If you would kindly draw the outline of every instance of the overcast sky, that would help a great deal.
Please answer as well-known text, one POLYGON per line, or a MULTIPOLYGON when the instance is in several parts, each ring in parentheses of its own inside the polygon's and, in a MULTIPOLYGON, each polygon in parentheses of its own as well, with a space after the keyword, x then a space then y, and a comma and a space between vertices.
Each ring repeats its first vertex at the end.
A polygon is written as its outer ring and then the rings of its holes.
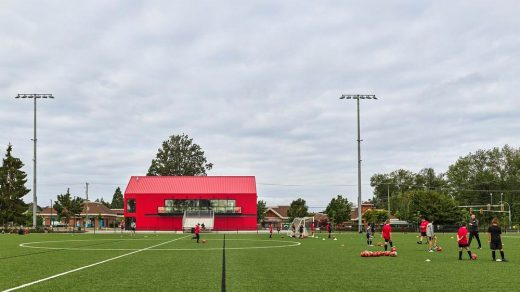
MULTIPOLYGON (((257 178, 259 197, 270 205, 287 204, 301 196, 312 207, 325 207, 332 197, 341 193, 357 203, 356 102, 337 99, 342 94, 376 94, 380 100, 361 102, 361 120, 364 200, 373 196, 368 179, 375 173, 385 173, 401 168, 417 171, 428 166, 442 173, 459 157, 475 151, 508 144, 519 148, 520 99, 517 95, 520 85, 520 2, 516 1, 194 1, 2 1, 0 6, 0 153, 3 157, 8 143, 13 143, 13 154, 24 162, 29 181, 26 186, 32 189, 32 165, 33 105, 30 100, 13 99, 19 93, 51 93, 57 98, 38 102, 38 204, 44 206, 69 187, 74 195, 85 195, 85 182, 90 182, 90 198, 111 200, 115 187, 125 188, 130 176, 145 174, 161 143, 171 135, 185 133, 204 149, 214 168, 208 175, 253 175, 257 178)), ((31 193, 25 199, 32 202, 31 193)))

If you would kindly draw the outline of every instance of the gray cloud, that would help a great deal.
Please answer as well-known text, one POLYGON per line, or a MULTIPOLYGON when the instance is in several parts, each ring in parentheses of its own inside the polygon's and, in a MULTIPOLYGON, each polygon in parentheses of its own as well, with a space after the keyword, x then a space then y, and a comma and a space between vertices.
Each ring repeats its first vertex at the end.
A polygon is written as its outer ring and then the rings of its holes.
POLYGON ((39 195, 43 203, 70 188, 76 195, 84 194, 84 182, 91 181, 91 197, 110 199, 116 186, 125 187, 129 176, 144 174, 162 141, 172 134, 186 133, 204 148, 209 160, 216 163, 212 175, 255 175, 259 184, 259 196, 270 204, 285 204, 300 196, 316 207, 325 207, 332 196, 343 194, 356 201, 356 186, 357 181, 356 128, 356 103, 337 100, 341 93, 377 94, 381 100, 361 102, 363 153, 363 197, 370 198, 369 176, 403 167, 414 170, 430 166, 442 172, 459 157, 477 149, 509 144, 518 148, 520 139, 515 135, 520 101, 514 94, 518 87, 520 40, 517 28, 520 24, 515 12, 520 4, 510 0, 490 6, 484 1, 422 3, 415 1, 375 3, 332 1, 313 3, 265 1, 254 3, 236 1, 187 3, 172 1, 51 2, 3 1, 0 5, 0 64, 3 69, 0 73, 0 144, 13 143, 16 155, 23 160, 30 179, 32 174, 32 103, 12 98, 19 92, 51 92, 57 99, 38 103, 39 195), (267 184, 303 184, 299 187, 267 184))

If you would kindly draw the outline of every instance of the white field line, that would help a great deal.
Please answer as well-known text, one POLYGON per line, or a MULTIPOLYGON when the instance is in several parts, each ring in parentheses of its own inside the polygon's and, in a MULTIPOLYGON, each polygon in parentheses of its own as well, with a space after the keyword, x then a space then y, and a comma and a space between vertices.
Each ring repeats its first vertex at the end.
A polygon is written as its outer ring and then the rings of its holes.
MULTIPOLYGON (((34 246, 28 244, 46 243, 50 242, 59 243, 70 241, 94 241, 92 240, 68 240, 66 241, 58 241, 36 242, 31 242, 20 244, 20 247, 39 249, 52 250, 66 250, 89 251, 143 251, 135 248, 86 248, 77 247, 79 248, 56 247, 34 246)), ((259 240, 237 239, 228 239, 225 241, 238 241, 271 242, 283 242, 283 245, 260 246, 240 247, 226 247, 226 250, 237 250, 260 249, 283 248, 289 247, 293 247, 301 245, 301 242, 281 241, 259 240)), ((223 250, 219 247, 217 248, 201 248, 203 249, 195 248, 172 248, 168 249, 160 248, 149 249, 148 251, 200 251, 223 250)), ((221 241, 224 239, 212 239, 212 241, 221 241)))
POLYGON ((125 254, 111 258, 98 262, 85 266, 61 273, 45 278, 28 283, 15 287, 2 291, 7 292, 16 290, 20 289, 39 283, 59 277, 85 269, 98 265, 111 261, 124 257, 144 251, 151 249, 155 247, 170 243, 190 236, 190 235, 178 238, 158 244, 145 248, 141 249, 125 254))

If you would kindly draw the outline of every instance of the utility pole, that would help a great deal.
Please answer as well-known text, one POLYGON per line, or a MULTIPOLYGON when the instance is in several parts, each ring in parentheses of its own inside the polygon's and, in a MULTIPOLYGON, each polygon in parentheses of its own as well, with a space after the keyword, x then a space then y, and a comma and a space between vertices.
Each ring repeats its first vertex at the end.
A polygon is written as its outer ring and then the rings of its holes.
POLYGON ((85 226, 85 230, 86 232, 87 225, 89 221, 89 217, 88 212, 89 212, 89 208, 88 191, 89 184, 90 183, 86 182, 86 215, 85 226))
POLYGON ((37 99, 54 99, 53 94, 18 94, 15 98, 19 98, 26 99, 24 98, 34 99, 34 114, 33 139, 33 193, 33 228, 36 228, 37 224, 36 214, 37 212, 37 143, 36 132, 37 126, 36 128, 37 114, 37 99))
POLYGON ((391 184, 387 184, 387 199, 388 203, 387 201, 388 205, 388 214, 390 217, 390 194, 389 185, 391 184))
POLYGON ((355 99, 357 102, 357 130, 358 166, 358 232, 362 234, 362 211, 361 188, 361 148, 360 127, 360 99, 365 99, 370 100, 372 99, 377 100, 376 95, 347 95, 343 94, 339 99, 355 99))

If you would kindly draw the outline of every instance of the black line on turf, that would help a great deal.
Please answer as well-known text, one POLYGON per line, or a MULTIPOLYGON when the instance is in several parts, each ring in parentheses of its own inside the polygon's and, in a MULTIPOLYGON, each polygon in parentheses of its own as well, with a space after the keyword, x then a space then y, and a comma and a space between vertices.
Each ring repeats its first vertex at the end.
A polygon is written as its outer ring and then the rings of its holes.
POLYGON ((222 273, 221 290, 222 292, 226 292, 226 268, 225 251, 225 246, 226 242, 225 239, 225 235, 224 233, 223 244, 223 254, 222 259, 223 257, 222 266, 222 273))
MULTIPOLYGON (((0 258, 0 260, 15 258, 29 256, 41 254, 56 252, 61 251, 74 251, 72 250, 66 250, 58 249, 54 249, 52 250, 48 250, 39 252, 29 253, 19 255, 11 256, 0 258)), ((95 246, 98 245, 106 244, 108 242, 105 242, 101 243, 96 243, 92 244, 84 245, 77 246, 78 248, 95 246)), ((116 241, 112 241, 109 243, 115 242, 119 242, 124 240, 117 240, 116 241)))

